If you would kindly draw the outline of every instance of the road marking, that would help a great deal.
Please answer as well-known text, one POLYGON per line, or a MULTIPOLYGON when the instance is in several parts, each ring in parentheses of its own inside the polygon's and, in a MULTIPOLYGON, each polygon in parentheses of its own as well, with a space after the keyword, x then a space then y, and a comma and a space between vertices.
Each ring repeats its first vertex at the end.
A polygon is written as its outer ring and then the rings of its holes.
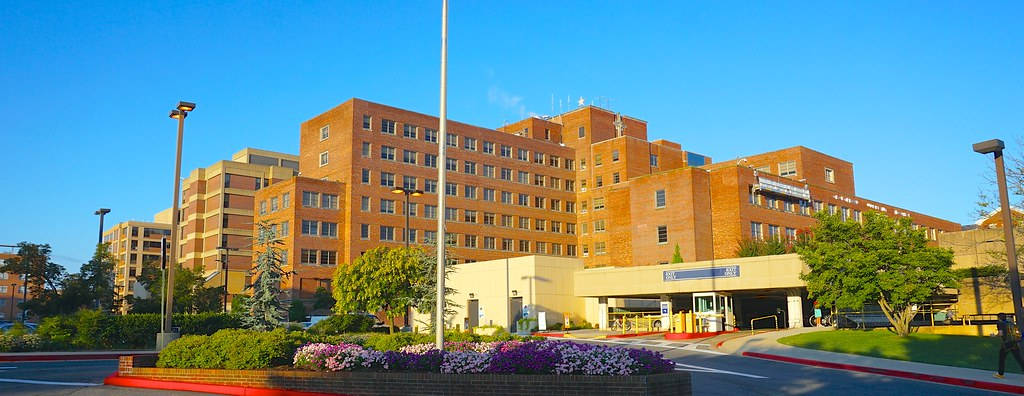
POLYGON ((707 349, 699 348, 702 346, 707 347, 711 347, 706 344, 691 344, 681 348, 684 350, 711 354, 720 355, 727 355, 727 353, 720 352, 707 349))
POLYGON ((18 368, 13 366, 8 366, 4 367, 0 366, 0 370, 14 369, 18 368))
POLYGON ((700 366, 690 365, 676 362, 676 371, 688 371, 708 373, 713 373, 733 375, 741 376, 750 378, 761 379, 767 379, 768 377, 731 371, 726 370, 722 370, 700 366))
POLYGON ((606 340, 587 340, 590 341, 624 345, 671 349, 680 349, 691 352, 696 352, 717 355, 728 355, 727 353, 719 352, 705 348, 710 348, 710 344, 669 341, 629 340, 616 341, 604 339, 606 340))
POLYGON ((8 379, 0 378, 0 382, 16 383, 31 384, 46 385, 65 386, 98 386, 102 384, 95 383, 65 382, 42 381, 34 380, 12 379, 8 379))

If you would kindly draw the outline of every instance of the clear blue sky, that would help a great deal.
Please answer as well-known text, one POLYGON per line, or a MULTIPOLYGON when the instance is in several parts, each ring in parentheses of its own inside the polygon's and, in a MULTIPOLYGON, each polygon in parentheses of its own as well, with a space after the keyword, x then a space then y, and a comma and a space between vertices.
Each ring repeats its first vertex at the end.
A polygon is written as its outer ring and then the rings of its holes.
MULTIPOLYGON (((684 148, 722 160, 802 144, 854 163, 858 195, 964 223, 972 222, 975 199, 990 160, 971 152, 970 143, 998 136, 1011 143, 1024 133, 1024 40, 1020 23, 1024 10, 1021 2, 887 2, 752 4, 748 2, 654 3, 642 8, 638 2, 500 2, 452 1, 450 13, 449 116, 455 120, 492 127, 535 113, 551 114, 551 98, 587 98, 608 97, 612 109, 648 121, 649 137, 678 141, 684 148)), ((113 208, 107 222, 151 219, 152 214, 171 205, 175 125, 165 114, 181 98, 199 103, 188 122, 184 147, 183 172, 213 163, 246 146, 297 153, 299 123, 354 96, 430 114, 438 110, 440 2, 123 2, 7 2, 0 10, 0 111, 4 162, 0 177, 0 243, 35 242, 52 244, 56 261, 74 272, 92 253, 97 231, 96 207, 113 208)))

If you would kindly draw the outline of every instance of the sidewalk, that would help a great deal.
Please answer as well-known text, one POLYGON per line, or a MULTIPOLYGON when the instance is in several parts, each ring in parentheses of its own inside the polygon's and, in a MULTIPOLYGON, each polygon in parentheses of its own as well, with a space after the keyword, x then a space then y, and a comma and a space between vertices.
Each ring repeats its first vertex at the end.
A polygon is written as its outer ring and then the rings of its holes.
POLYGON ((990 390, 1024 394, 1024 374, 1007 373, 1004 379, 993 378, 994 371, 921 363, 831 352, 789 346, 777 342, 780 338, 797 334, 820 331, 832 331, 832 328, 797 328, 758 334, 751 336, 727 340, 719 347, 719 351, 732 354, 830 368, 872 373, 990 390))
POLYGON ((27 361, 56 361, 79 360, 115 360, 122 355, 154 355, 159 353, 159 351, 153 350, 114 350, 112 351, 73 351, 26 352, 0 353, 0 362, 27 361))

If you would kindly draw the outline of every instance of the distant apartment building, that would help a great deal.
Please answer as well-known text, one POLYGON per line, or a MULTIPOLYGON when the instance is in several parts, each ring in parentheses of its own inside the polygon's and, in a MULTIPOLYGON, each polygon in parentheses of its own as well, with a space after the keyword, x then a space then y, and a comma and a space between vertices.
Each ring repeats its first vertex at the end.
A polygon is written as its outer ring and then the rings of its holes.
MULTIPOLYGON (((142 285, 136 283, 136 279, 142 272, 143 264, 149 264, 159 266, 161 259, 161 243, 163 238, 167 238, 170 244, 171 227, 170 222, 171 210, 167 209, 155 215, 153 222, 131 221, 125 221, 114 225, 102 233, 102 241, 109 244, 107 249, 115 259, 114 289, 118 299, 124 302, 129 295, 138 298, 148 298, 149 294, 142 285)), ((128 304, 122 304, 122 311, 127 312, 128 304)))
POLYGON ((255 192, 251 207, 258 208, 256 219, 288 225, 286 247, 289 267, 296 271, 294 289, 308 290, 305 284, 321 284, 335 265, 351 262, 370 248, 436 240, 437 216, 447 219, 446 239, 459 263, 528 255, 544 255, 581 258, 584 268, 638 266, 667 263, 678 243, 685 262, 734 257, 743 239, 795 239, 798 233, 814 224, 813 213, 827 211, 858 221, 865 211, 878 211, 891 216, 908 217, 934 241, 943 232, 960 230, 959 224, 855 196, 852 163, 800 146, 714 163, 711 158, 683 149, 679 143, 647 139, 647 122, 588 105, 551 117, 533 117, 495 129, 448 121, 447 161, 438 163, 438 118, 354 98, 301 124, 300 133, 299 178, 255 192), (403 195, 392 192, 399 188, 424 191, 406 207, 403 195), (438 214, 437 194, 447 194, 446 210, 438 214), (438 166, 447 170, 447 183, 441 186, 437 179, 438 166), (281 204, 288 192, 292 207, 285 211, 281 204), (324 206, 324 196, 334 197, 324 206), (405 229, 406 213, 411 225, 405 229))
MULTIPOLYGON (((28 296, 24 274, 20 274, 4 272, 0 272, 0 322, 4 322, 21 320, 22 310, 17 306, 26 300, 28 296)), ((17 257, 17 253, 18 249, 16 245, 0 245, 0 263, 7 259, 17 257)))
POLYGON ((247 274, 252 265, 252 241, 254 225, 253 216, 258 209, 253 196, 260 190, 278 182, 292 179, 298 173, 298 156, 287 154, 247 148, 233 155, 231 161, 221 160, 207 167, 193 170, 183 183, 179 216, 179 262, 186 268, 203 268, 210 286, 223 285, 226 281, 229 296, 244 293, 249 278, 247 274), (227 280, 223 269, 222 261, 227 261, 227 280))

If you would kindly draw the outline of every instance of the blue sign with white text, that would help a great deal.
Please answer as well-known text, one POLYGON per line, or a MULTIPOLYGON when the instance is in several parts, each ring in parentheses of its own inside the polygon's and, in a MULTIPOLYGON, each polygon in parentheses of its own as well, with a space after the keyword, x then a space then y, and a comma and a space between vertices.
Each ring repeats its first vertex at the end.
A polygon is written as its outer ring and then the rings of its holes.
POLYGON ((678 270, 669 270, 663 271, 663 281, 671 281, 692 280, 714 278, 719 278, 740 277, 739 266, 727 266, 723 267, 713 267, 678 270))

